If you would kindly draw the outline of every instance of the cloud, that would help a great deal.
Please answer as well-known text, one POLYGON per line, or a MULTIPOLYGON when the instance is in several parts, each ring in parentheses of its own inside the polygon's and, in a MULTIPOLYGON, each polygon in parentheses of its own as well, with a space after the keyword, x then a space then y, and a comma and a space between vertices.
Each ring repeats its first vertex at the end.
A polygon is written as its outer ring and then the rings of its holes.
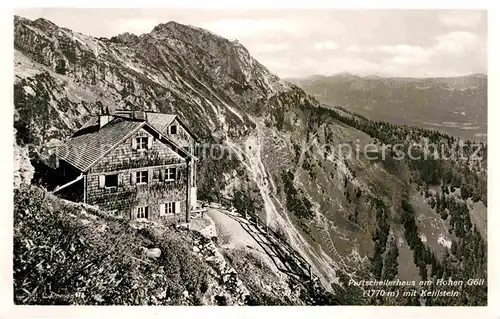
POLYGON ((411 45, 405 44, 398 44, 396 45, 387 45, 369 46, 361 47, 357 45, 353 45, 349 46, 346 50, 348 52, 355 52, 360 53, 358 52, 373 53, 380 53, 392 55, 418 55, 427 54, 427 50, 420 46, 411 45))
POLYGON ((304 74, 329 75, 346 72, 363 75, 379 74, 382 70, 380 65, 360 58, 344 57, 337 57, 335 56, 320 60, 306 57, 298 59, 294 59, 289 57, 282 59, 278 62, 277 60, 271 63, 265 64, 269 69, 284 78, 302 77, 304 74))
POLYGON ((345 51, 348 52, 358 53, 362 51, 360 47, 357 45, 349 45, 351 46, 347 47, 345 51))
POLYGON ((282 43, 260 43, 256 45, 251 47, 250 50, 254 53, 268 53, 285 51, 289 49, 289 45, 282 43))
POLYGON ((318 42, 314 44, 314 50, 319 51, 336 50, 339 46, 336 42, 330 41, 325 41, 323 42, 318 42))
POLYGON ((331 57, 326 61, 326 65, 325 69, 332 74, 344 72, 347 72, 364 75, 368 75, 381 72, 380 65, 361 58, 341 57, 331 57))
POLYGON ((427 50, 424 49, 420 46, 413 46, 405 44, 399 44, 397 45, 390 46, 384 45, 375 47, 373 50, 385 53, 396 55, 402 55, 406 56, 415 55, 426 55, 428 54, 427 50))
POLYGON ((437 43, 434 49, 441 53, 454 54, 469 50, 473 50, 477 48, 476 46, 478 43, 478 36, 472 33, 463 31, 455 31, 457 32, 452 32, 442 35, 436 37, 437 43))
POLYGON ((392 46, 379 46, 374 49, 377 51, 391 55, 393 56, 386 60, 387 62, 399 65, 420 65, 429 63, 430 59, 435 52, 431 49, 425 49, 420 46, 413 46, 405 44, 400 44, 392 46))
POLYGON ((361 47, 357 45, 352 45, 347 48, 346 52, 359 53, 373 60, 380 56, 380 62, 386 62, 400 65, 411 64, 427 64, 434 53, 432 49, 419 46, 404 44, 399 44, 395 45, 387 45, 369 46, 361 47))
POLYGON ((439 21, 444 25, 450 27, 462 27, 469 28, 474 27, 480 24, 483 19, 483 12, 473 11, 474 12, 468 11, 457 11, 453 12, 442 13, 439 17, 439 21))
POLYGON ((392 57, 386 61, 390 63, 401 65, 421 65, 430 61, 430 56, 398 56, 400 55, 392 57))
POLYGON ((485 52, 485 46, 479 36, 470 32, 460 31, 454 31, 448 33, 439 35, 434 37, 434 44, 427 47, 399 45, 387 47, 382 45, 376 49, 393 56, 386 59, 383 63, 385 71, 396 74, 401 73, 416 76, 454 76, 462 74, 471 73, 471 69, 479 70, 477 72, 486 72, 482 66, 486 60, 486 53, 482 57, 481 52, 485 52))
POLYGON ((294 24, 289 21, 282 19, 236 19, 223 19, 204 24, 202 27, 223 36, 231 39, 238 38, 242 38, 256 36, 266 33, 273 32, 282 32, 293 33, 296 28, 294 24))

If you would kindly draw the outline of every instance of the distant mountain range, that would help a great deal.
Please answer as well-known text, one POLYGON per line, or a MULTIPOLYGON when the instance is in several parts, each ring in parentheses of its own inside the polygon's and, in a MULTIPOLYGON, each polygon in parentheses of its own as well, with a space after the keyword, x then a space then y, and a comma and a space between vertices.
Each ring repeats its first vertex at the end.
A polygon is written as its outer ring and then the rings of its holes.
POLYGON ((322 103, 331 106, 341 106, 372 119, 386 121, 396 124, 405 124, 440 130, 463 139, 478 140, 486 141, 487 135, 487 75, 478 74, 456 77, 430 78, 385 78, 377 76, 369 76, 363 77, 345 73, 331 76, 314 76, 298 79, 287 79, 297 85, 313 96, 322 103))

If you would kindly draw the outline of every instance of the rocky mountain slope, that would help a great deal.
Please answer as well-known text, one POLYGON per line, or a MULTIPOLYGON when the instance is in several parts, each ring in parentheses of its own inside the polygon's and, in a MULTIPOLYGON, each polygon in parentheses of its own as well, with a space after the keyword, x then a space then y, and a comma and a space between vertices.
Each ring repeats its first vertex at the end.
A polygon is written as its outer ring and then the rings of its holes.
POLYGON ((210 238, 199 233, 181 228, 166 227, 153 223, 128 223, 124 220, 88 205, 64 201, 35 186, 23 185, 15 191, 14 230, 14 272, 15 276, 14 297, 15 304, 132 305, 244 305, 288 304, 299 305, 307 304, 299 290, 293 291, 270 270, 251 255, 236 250, 232 252, 234 262, 225 257, 210 238), (239 275, 235 269, 238 265, 241 270, 239 275))
POLYGON ((338 105, 363 115, 374 120, 386 121, 396 124, 402 125, 406 124, 435 129, 466 139, 486 141, 487 125, 487 76, 479 74, 452 78, 398 78, 362 77, 349 74, 340 74, 332 76, 314 76, 302 79, 291 79, 290 81, 296 84, 323 103, 332 106, 338 105))
POLYGON ((30 146, 32 157, 44 159, 56 145, 84 122, 89 114, 108 109, 137 109, 178 113, 200 138, 204 145, 200 152, 199 198, 216 202, 226 196, 240 212, 247 210, 259 216, 312 265, 312 272, 319 277, 324 287, 338 295, 349 296, 344 302, 398 304, 404 301, 387 298, 362 298, 360 290, 347 285, 347 279, 395 278, 418 280, 426 266, 418 263, 415 251, 425 249, 427 255, 440 259, 456 236, 449 229, 449 221, 443 221, 420 192, 426 187, 414 184, 412 168, 400 161, 368 159, 364 156, 346 156, 345 150, 336 151, 339 145, 363 146, 374 143, 388 143, 384 138, 339 116, 343 111, 332 113, 320 107, 320 103, 296 86, 282 81, 254 59, 241 44, 229 41, 205 30, 172 22, 158 25, 149 33, 139 36, 124 34, 108 39, 82 35, 42 19, 33 21, 15 16, 15 82, 14 86, 15 122, 18 143, 30 146), (402 211, 402 199, 416 210, 411 216, 416 230, 407 231, 402 211), (408 235, 416 232, 425 240, 423 248, 408 242, 408 235))
MULTIPOLYGON (((201 29, 192 28, 172 22, 159 25, 150 33, 140 36, 125 34, 109 39, 98 39, 73 32, 42 19, 31 21, 15 17, 15 57, 16 77, 20 83, 34 89, 26 93, 44 100, 40 108, 49 110, 50 123, 43 123, 49 129, 44 139, 59 136, 78 127, 90 111, 95 111, 101 105, 110 109, 133 108, 177 113, 183 117, 198 135, 205 137, 218 134, 238 135, 253 127, 253 123, 247 116, 247 112, 258 114, 265 110, 267 98, 287 87, 264 67, 252 58, 244 47, 201 29), (201 117, 205 121, 192 121, 201 117)), ((27 118, 19 108, 20 119, 27 118)))

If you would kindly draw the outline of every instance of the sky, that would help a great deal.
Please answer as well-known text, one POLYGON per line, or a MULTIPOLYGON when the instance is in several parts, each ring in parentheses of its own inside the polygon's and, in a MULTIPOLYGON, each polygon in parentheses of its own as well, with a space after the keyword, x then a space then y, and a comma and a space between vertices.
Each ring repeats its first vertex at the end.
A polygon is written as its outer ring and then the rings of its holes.
POLYGON ((456 76, 477 73, 487 73, 487 14, 485 10, 354 10, 317 9, 305 10, 292 9, 215 10, 159 8, 153 9, 84 9, 62 8, 15 9, 15 14, 30 19, 42 17, 71 30, 98 37, 109 37, 126 32, 141 34, 150 32, 156 25, 170 21, 202 27, 231 40, 237 39, 248 49, 252 56, 281 78, 302 78, 314 75, 329 75, 346 72, 364 76, 369 75, 415 77, 456 76))

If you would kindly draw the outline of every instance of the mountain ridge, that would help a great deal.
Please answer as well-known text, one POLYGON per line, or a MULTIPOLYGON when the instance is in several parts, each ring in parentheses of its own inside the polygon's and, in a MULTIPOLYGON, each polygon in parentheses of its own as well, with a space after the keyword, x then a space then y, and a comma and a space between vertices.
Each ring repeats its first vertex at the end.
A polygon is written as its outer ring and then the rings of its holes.
MULTIPOLYGON (((124 73, 119 76, 111 74, 118 86, 110 89, 118 90, 126 102, 141 104, 151 109, 157 109, 165 106, 150 106, 146 100, 137 101, 130 89, 135 89, 128 78, 133 77, 154 82, 154 95, 161 94, 171 101, 179 101, 181 97, 193 94, 202 103, 201 108, 211 110, 233 113, 228 119, 242 121, 247 125, 251 125, 248 119, 244 120, 233 111, 238 108, 255 107, 255 102, 238 98, 243 94, 235 94, 234 90, 241 92, 250 89, 261 91, 246 96, 261 96, 266 99, 270 93, 263 88, 271 84, 270 88, 279 90, 285 87, 280 81, 259 63, 253 60, 242 45, 233 46, 231 42, 220 37, 210 39, 210 44, 201 47, 208 55, 187 58, 183 55, 193 50, 186 51, 188 43, 204 43, 199 38, 207 35, 197 29, 190 29, 179 24, 166 24, 154 32, 139 37, 139 42, 134 45, 132 51, 118 43, 109 42, 56 28, 46 20, 15 19, 16 29, 15 46, 19 51, 32 56, 35 61, 50 68, 57 73, 66 73, 67 68, 70 77, 80 84, 96 85, 96 74, 113 71, 124 66, 124 73), (181 65, 189 65, 196 72, 209 75, 211 78, 201 80, 192 73, 184 74, 186 68, 181 65), (32 46, 23 45, 22 41, 39 41, 43 48, 41 52, 32 52, 32 46), (157 71, 166 62, 170 67, 169 72, 157 71), (48 28, 42 32, 29 29, 40 25, 48 28), (214 110, 213 102, 224 104, 222 109, 214 110), (189 37, 185 34, 185 30, 196 30, 189 37), (226 94, 220 90, 229 88, 232 94, 226 94), (211 83, 223 83, 222 87, 214 87, 211 83), (263 77, 252 77, 253 73, 265 76, 263 77), (220 48, 210 53, 210 47, 220 48), (118 49, 125 51, 125 54, 116 53, 118 49), (85 72, 78 71, 89 66, 85 72), (135 66, 135 62, 140 60, 140 65, 135 66), (199 57, 204 62, 199 64, 199 57)), ((211 124, 216 125, 215 114, 205 114, 212 119, 211 124)), ((104 83, 101 87, 114 86, 115 83, 104 83)), ((182 98, 182 100, 192 100, 192 98, 182 98)))
POLYGON ((472 75, 452 77, 409 78, 405 77, 366 77, 349 74, 330 76, 315 76, 303 79, 288 79, 294 84, 299 86, 319 100, 323 104, 331 107, 340 106, 375 120, 387 121, 399 125, 411 125, 431 129, 435 129, 461 138, 465 140, 486 141, 487 133, 487 75, 476 74, 472 75))
POLYGON ((305 76, 299 77, 286 77, 282 79, 284 80, 293 82, 303 80, 308 80, 316 78, 323 78, 346 77, 353 77, 371 79, 369 78, 382 79, 404 79, 415 80, 438 79, 445 79, 464 78, 471 77, 486 78, 489 76, 485 73, 470 73, 461 75, 449 76, 436 76, 430 77, 426 76, 422 77, 396 76, 385 76, 377 74, 371 74, 365 75, 357 74, 349 72, 340 72, 327 75, 321 74, 313 74, 305 76))

